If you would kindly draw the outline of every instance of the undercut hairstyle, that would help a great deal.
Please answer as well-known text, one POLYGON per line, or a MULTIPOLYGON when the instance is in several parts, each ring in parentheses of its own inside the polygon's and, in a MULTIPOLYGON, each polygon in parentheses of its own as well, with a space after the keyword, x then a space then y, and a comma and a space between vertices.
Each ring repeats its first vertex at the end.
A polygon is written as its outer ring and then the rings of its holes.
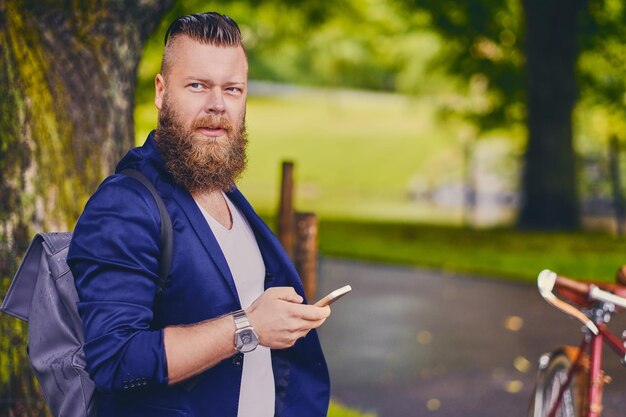
POLYGON ((243 47, 241 32, 236 22, 228 16, 213 12, 207 12, 199 14, 192 14, 178 18, 172 22, 166 32, 164 39, 165 48, 161 65, 161 74, 166 75, 169 69, 173 46, 175 39, 181 36, 186 36, 200 43, 216 46, 233 47, 239 46, 243 47))

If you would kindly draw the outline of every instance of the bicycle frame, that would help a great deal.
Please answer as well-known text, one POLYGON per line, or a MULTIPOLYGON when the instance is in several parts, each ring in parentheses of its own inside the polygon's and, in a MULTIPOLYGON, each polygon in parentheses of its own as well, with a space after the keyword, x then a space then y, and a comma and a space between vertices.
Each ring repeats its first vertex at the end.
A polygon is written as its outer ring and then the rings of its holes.
POLYGON ((621 296, 626 290, 620 288, 618 296, 610 291, 617 290, 618 286, 604 285, 605 289, 598 287, 602 284, 585 283, 558 276, 554 273, 546 270, 541 272, 538 278, 538 286, 543 297, 552 305, 581 321, 586 327, 586 333, 579 347, 571 368, 567 374, 565 383, 561 386, 555 403, 551 405, 548 417, 555 417, 563 399, 564 394, 582 368, 587 366, 585 362, 585 353, 589 351, 589 374, 588 387, 585 393, 583 412, 585 417, 599 417, 602 411, 602 389, 605 382, 605 376, 602 369, 603 353, 603 345, 607 344, 620 358, 622 364, 626 363, 626 348, 623 341, 608 329, 606 325, 614 311, 616 305, 622 308, 626 308, 626 298, 621 296), (552 291, 555 287, 565 292, 570 292, 571 301, 590 307, 592 319, 576 307, 557 298, 552 291))

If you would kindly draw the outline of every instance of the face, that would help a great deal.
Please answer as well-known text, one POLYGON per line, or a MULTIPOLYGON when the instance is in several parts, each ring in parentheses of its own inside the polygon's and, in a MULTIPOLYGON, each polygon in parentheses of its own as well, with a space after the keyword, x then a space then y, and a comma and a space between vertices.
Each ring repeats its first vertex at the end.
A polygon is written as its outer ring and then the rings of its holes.
POLYGON ((245 115, 247 88, 247 61, 242 47, 221 47, 202 44, 184 36, 170 41, 175 43, 169 51, 167 73, 157 75, 155 82, 156 91, 155 103, 159 111, 159 124, 156 134, 156 139, 167 167, 177 181, 193 193, 228 189, 245 168, 245 115))

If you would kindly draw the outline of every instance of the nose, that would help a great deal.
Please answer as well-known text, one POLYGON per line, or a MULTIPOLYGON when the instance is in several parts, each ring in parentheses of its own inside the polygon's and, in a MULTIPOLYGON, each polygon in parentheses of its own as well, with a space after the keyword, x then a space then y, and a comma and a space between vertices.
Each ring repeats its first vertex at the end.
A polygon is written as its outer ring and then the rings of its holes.
POLYGON ((220 89, 212 89, 207 95, 205 104, 204 111, 208 113, 224 113, 225 109, 224 97, 220 89))

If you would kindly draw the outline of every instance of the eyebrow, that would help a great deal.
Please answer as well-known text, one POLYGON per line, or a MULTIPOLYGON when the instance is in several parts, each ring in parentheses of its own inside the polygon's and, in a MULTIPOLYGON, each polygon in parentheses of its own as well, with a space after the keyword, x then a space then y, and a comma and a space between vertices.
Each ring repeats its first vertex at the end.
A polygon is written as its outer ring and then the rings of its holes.
MULTIPOLYGON (((201 77, 200 77, 189 76, 182 79, 186 82, 193 81, 195 81, 210 85, 214 85, 216 83, 212 80, 201 77)), ((224 84, 233 85, 246 85, 247 83, 246 81, 236 80, 230 80, 232 81, 228 81, 224 84)))

